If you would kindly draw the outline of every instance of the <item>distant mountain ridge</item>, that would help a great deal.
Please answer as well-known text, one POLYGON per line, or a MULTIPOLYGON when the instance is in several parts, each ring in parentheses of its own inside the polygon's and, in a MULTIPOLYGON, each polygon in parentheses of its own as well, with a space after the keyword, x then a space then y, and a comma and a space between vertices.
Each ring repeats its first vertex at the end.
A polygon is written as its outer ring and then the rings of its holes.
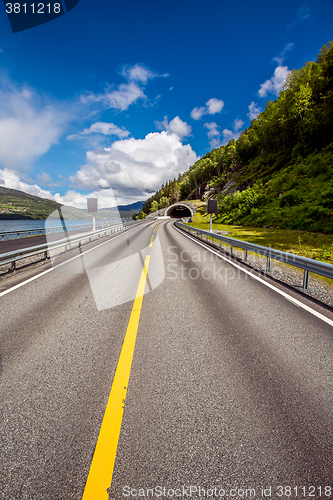
MULTIPOLYGON (((0 186, 0 220, 9 219, 9 220, 26 219, 37 219, 45 220, 55 211, 64 206, 54 201, 29 194, 22 191, 0 186)), ((96 215, 96 219, 110 219, 118 217, 118 211, 121 218, 130 218, 136 212, 142 209, 144 201, 140 201, 125 205, 121 205, 114 207, 100 209, 96 215)), ((91 219, 92 215, 83 210, 72 207, 66 206, 66 217, 72 219, 91 219)))

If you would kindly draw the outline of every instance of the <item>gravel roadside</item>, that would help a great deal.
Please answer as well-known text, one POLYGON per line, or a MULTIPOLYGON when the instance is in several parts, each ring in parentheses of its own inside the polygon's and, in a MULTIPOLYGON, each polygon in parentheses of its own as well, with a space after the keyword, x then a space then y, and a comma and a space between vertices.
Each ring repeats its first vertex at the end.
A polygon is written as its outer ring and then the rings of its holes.
MULTIPOLYGON (((266 271, 266 258, 249 252, 246 265, 264 275, 272 278, 286 284, 307 295, 333 308, 333 280, 327 281, 317 275, 310 273, 309 280, 308 289, 303 290, 303 271, 297 268, 279 262, 271 259, 271 268, 269 272, 266 271)), ((11 264, 0 265, 0 282, 11 278, 18 275, 28 269, 41 268, 49 263, 50 259, 45 259, 43 254, 35 256, 29 257, 17 262, 15 271, 11 271, 11 264)), ((238 260, 244 263, 244 252, 233 248, 233 255, 238 260)), ((222 249, 229 256, 228 247, 222 249)))

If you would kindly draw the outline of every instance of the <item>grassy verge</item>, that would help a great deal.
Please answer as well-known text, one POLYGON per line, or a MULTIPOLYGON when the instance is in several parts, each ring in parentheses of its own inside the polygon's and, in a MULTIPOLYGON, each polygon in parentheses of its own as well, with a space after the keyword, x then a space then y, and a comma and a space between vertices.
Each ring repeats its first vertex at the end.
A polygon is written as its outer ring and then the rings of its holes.
MULTIPOLYGON (((324 234, 316 232, 309 232, 301 230, 266 228, 253 227, 214 223, 214 215, 213 218, 213 230, 228 231, 230 237, 257 244, 264 246, 270 246, 276 249, 297 254, 305 257, 327 262, 333 264, 333 234, 324 234)), ((193 222, 188 225, 209 230, 209 224, 210 216, 205 213, 206 204, 202 204, 197 210, 193 218, 193 222)))
MULTIPOLYGON (((224 224, 214 223, 214 215, 213 217, 213 230, 227 231, 226 236, 264 246, 287 252, 333 264, 333 234, 325 234, 300 230, 252 227, 224 224)), ((206 204, 202 203, 198 208, 193 218, 193 222, 188 225, 209 231, 209 224, 210 216, 206 214, 206 204)), ((316 276, 333 286, 333 280, 316 276)))

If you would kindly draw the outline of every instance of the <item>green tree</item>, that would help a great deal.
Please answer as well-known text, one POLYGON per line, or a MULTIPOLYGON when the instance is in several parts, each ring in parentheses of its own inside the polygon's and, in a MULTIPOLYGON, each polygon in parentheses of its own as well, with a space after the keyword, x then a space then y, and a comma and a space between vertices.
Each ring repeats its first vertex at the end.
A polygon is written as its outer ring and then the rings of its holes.
POLYGON ((170 199, 164 196, 162 197, 161 197, 158 205, 159 207, 159 209, 165 208, 169 206, 170 204, 170 199))
POLYGON ((158 202, 155 200, 153 200, 150 207, 150 213, 157 211, 159 209, 158 202))

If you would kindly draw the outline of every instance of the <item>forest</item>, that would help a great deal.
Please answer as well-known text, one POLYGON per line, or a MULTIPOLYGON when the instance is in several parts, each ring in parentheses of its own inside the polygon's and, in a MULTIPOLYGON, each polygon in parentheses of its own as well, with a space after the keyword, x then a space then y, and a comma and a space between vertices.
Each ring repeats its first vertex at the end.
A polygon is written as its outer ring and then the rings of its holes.
POLYGON ((181 200, 202 199, 207 196, 218 198, 218 212, 215 221, 232 224, 299 229, 333 233, 333 40, 327 44, 323 46, 315 61, 308 62, 300 69, 291 71, 276 100, 267 102, 265 108, 237 140, 231 139, 228 144, 213 150, 202 157, 187 171, 164 185, 144 203, 142 216, 181 200))

